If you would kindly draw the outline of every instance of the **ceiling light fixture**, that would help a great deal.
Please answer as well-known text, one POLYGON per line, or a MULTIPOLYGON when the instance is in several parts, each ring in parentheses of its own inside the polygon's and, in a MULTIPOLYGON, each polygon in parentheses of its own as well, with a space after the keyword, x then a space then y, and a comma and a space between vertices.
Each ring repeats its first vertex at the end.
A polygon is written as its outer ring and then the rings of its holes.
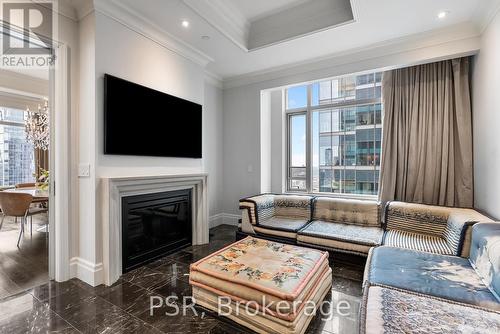
POLYGON ((184 28, 188 28, 190 23, 188 22, 190 21, 184 20, 182 21, 182 25, 184 28))
POLYGON ((438 18, 440 19, 444 19, 448 14, 448 12, 446 11, 442 11, 438 13, 438 18))

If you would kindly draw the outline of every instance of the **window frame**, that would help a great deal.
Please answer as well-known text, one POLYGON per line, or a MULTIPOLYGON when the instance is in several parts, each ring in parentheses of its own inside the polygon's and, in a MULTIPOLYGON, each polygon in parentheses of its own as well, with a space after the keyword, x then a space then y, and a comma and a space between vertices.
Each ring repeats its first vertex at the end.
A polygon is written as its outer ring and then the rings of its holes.
MULTIPOLYGON (((312 118, 313 112, 328 109, 337 109, 360 106, 360 105, 381 104, 381 116, 382 124, 384 118, 382 98, 374 98, 359 100, 349 100, 337 103, 319 104, 316 106, 312 106, 312 95, 313 85, 319 82, 336 79, 334 78, 311 82, 303 85, 307 86, 307 105, 303 107, 288 109, 288 86, 285 90, 284 112, 285 114, 285 149, 286 153, 285 176, 286 184, 284 188, 285 193, 302 194, 311 194, 323 196, 364 199, 377 199, 379 194, 375 195, 347 193, 321 192, 312 191, 312 118), (292 180, 303 180, 303 178, 292 177, 291 172, 291 149, 290 136, 291 132, 290 125, 291 116, 302 114, 306 116, 306 180, 306 190, 291 189, 290 185, 292 180)), ((382 128, 382 125, 373 125, 374 129, 378 127, 382 128)), ((377 72, 364 73, 367 74, 373 73, 376 77, 377 72)), ((354 74, 351 76, 364 75, 362 74, 354 74)), ((380 160, 383 154, 381 151, 380 160)))

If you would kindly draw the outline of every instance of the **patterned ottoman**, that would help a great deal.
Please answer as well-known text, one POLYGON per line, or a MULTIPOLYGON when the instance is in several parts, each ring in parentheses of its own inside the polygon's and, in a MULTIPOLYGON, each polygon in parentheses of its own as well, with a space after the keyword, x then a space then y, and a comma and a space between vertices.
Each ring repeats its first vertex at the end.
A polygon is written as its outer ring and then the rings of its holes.
POLYGON ((318 307, 332 287, 332 276, 328 261, 328 253, 316 250, 247 237, 191 265, 190 272, 190 282, 193 287, 193 293, 196 303, 227 317, 240 324, 260 333, 304 333, 313 316, 313 310, 318 307))

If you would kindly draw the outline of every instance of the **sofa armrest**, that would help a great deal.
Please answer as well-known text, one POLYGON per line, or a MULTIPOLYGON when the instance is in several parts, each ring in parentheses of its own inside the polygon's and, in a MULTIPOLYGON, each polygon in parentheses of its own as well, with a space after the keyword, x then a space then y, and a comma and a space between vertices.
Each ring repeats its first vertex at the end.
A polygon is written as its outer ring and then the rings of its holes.
POLYGON ((472 209, 452 209, 449 215, 446 227, 442 236, 453 251, 456 256, 468 257, 470 248, 471 236, 471 229, 474 224, 480 222, 491 222, 493 221, 489 218, 472 209))
POLYGON ((427 234, 438 236, 442 236, 447 224, 451 208, 412 203, 398 202, 387 202, 385 210, 384 229, 389 230, 400 230, 414 233, 427 234))
POLYGON ((247 210, 248 219, 252 225, 258 225, 259 221, 263 221, 269 219, 274 215, 275 209, 275 195, 271 194, 264 194, 242 199, 241 199, 239 204, 241 210, 247 210))

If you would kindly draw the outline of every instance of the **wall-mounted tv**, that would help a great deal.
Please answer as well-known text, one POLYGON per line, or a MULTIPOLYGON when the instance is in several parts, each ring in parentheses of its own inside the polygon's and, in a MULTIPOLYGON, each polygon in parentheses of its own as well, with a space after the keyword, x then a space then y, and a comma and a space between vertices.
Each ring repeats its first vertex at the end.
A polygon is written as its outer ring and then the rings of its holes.
POLYGON ((202 105, 189 101, 149 88, 106 74, 104 78, 104 154, 144 156, 196 158, 202 158, 202 105))

